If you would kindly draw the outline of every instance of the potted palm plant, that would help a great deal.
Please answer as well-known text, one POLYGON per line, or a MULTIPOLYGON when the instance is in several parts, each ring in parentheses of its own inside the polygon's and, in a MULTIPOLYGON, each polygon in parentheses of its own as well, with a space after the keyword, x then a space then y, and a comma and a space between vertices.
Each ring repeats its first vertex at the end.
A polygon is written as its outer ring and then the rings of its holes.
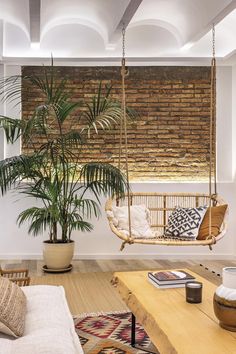
POLYGON ((74 101, 66 89, 67 81, 57 77, 53 64, 49 67, 43 67, 43 75, 17 76, 7 78, 2 80, 0 90, 3 94, 3 98, 5 101, 19 99, 21 95, 23 80, 30 89, 33 85, 39 93, 40 101, 34 108, 30 117, 21 120, 3 116, 0 117, 0 126, 4 131, 8 143, 14 143, 17 139, 21 138, 29 153, 16 156, 0 161, 0 186, 2 194, 13 188, 25 195, 32 198, 32 207, 22 211, 18 217, 18 224, 29 222, 29 233, 36 235, 48 231, 49 239, 45 241, 43 251, 46 269, 53 270, 64 270, 69 269, 73 254, 74 242, 71 238, 73 231, 91 231, 93 227, 89 219, 93 216, 99 217, 99 202, 101 194, 111 196, 115 194, 119 196, 124 194, 126 187, 126 181, 120 170, 109 163, 95 162, 81 163, 81 158, 91 136, 92 130, 96 135, 99 130, 106 130, 119 121, 123 112, 118 102, 110 98, 111 87, 103 89, 101 83, 91 102, 74 101), (40 136, 40 145, 35 143, 40 136))

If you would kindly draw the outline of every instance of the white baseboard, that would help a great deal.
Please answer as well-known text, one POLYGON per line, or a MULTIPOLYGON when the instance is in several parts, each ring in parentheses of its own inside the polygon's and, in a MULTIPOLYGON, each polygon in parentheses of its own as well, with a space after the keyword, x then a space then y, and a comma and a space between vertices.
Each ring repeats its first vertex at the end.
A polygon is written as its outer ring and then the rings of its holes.
MULTIPOLYGON (((99 254, 74 254, 74 260, 95 260, 102 259, 106 260, 111 259, 115 259, 119 260, 123 259, 127 260, 128 259, 152 259, 156 260, 160 259, 177 260, 202 260, 200 259, 209 260, 226 260, 224 261, 236 260, 236 255, 227 253, 227 254, 218 253, 210 254, 193 253, 185 254, 162 253, 162 254, 131 254, 118 253, 108 254, 104 254, 99 253, 99 254)), ((43 260, 42 254, 12 254, 0 254, 0 260, 43 260)))
POLYGON ((92 259, 105 259, 103 260, 110 259, 145 259, 152 259, 156 260, 160 259, 166 259, 170 260, 173 259, 179 260, 190 259, 194 260, 195 259, 205 259, 205 260, 209 259, 228 260, 236 260, 236 256, 233 254, 194 254, 196 253, 190 254, 173 254, 169 253, 163 254, 125 254, 118 253, 114 254, 93 254, 91 255, 87 254, 79 255, 75 254, 74 257, 75 261, 77 258, 78 260, 85 259, 92 259))
POLYGON ((42 254, 11 254, 12 253, 6 254, 6 253, 4 254, 0 254, 0 260, 42 260, 43 258, 42 254))

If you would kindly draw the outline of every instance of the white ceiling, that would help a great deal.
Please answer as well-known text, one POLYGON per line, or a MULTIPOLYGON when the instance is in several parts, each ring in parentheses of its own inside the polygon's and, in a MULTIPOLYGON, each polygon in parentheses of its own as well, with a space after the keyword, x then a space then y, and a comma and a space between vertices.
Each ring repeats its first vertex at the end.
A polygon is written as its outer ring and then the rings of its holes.
POLYGON ((209 58, 212 52, 211 45, 211 31, 212 23, 216 23, 216 55, 225 63, 230 63, 234 60, 236 49, 236 0, 226 0, 40 0, 0 0, 0 55, 3 61, 25 58, 47 58, 51 57, 69 60, 77 58, 90 60, 101 59, 112 60, 121 56, 121 32, 122 22, 126 27, 126 54, 128 58, 138 61, 156 61, 166 59, 171 61, 209 58), (34 38, 39 38, 39 42, 33 42, 34 38))

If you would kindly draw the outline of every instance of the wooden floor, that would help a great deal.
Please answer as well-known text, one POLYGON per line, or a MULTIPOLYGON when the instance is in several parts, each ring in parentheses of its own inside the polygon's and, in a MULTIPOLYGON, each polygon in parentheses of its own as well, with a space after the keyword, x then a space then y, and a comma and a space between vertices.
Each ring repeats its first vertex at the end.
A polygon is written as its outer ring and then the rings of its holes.
MULTIPOLYGON (((101 272, 130 271, 135 270, 140 270, 160 268, 173 268, 197 266, 201 264, 210 269, 216 272, 221 274, 223 267, 228 266, 236 266, 236 261, 218 260, 215 261, 211 260, 186 260, 182 261, 173 259, 171 260, 153 260, 149 259, 131 260, 119 260, 76 260, 72 262, 73 266, 73 271, 69 274, 76 273, 101 272)), ((31 276, 43 276, 45 277, 50 276, 42 271, 42 267, 44 264, 42 260, 0 260, 0 264, 2 268, 28 268, 30 272, 31 276)))
POLYGON ((200 261, 188 260, 184 261, 174 260, 77 260, 73 262, 73 271, 65 274, 47 274, 42 272, 43 261, 30 260, 14 261, 15 260, 1 261, 1 268, 29 268, 31 279, 31 285, 39 284, 60 285, 64 286, 70 309, 73 315, 77 315, 82 313, 99 312, 118 311, 127 310, 126 306, 121 300, 116 290, 111 284, 112 274, 116 271, 127 271, 155 269, 188 268, 203 276, 217 285, 221 283, 220 275, 224 266, 236 266, 236 261, 200 261))

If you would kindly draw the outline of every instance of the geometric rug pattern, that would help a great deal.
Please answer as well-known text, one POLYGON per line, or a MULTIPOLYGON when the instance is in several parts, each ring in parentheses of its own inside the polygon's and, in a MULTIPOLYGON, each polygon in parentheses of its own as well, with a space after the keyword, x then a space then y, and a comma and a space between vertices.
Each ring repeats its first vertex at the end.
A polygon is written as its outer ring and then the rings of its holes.
MULTIPOLYGON (((74 318, 75 328, 85 353, 86 354, 144 354, 145 352, 136 348, 132 348, 130 344, 131 340, 131 312, 124 312, 122 313, 87 314, 74 318)), ((148 350, 158 353, 156 349, 152 344, 147 334, 141 325, 136 322, 136 344, 148 350)))

